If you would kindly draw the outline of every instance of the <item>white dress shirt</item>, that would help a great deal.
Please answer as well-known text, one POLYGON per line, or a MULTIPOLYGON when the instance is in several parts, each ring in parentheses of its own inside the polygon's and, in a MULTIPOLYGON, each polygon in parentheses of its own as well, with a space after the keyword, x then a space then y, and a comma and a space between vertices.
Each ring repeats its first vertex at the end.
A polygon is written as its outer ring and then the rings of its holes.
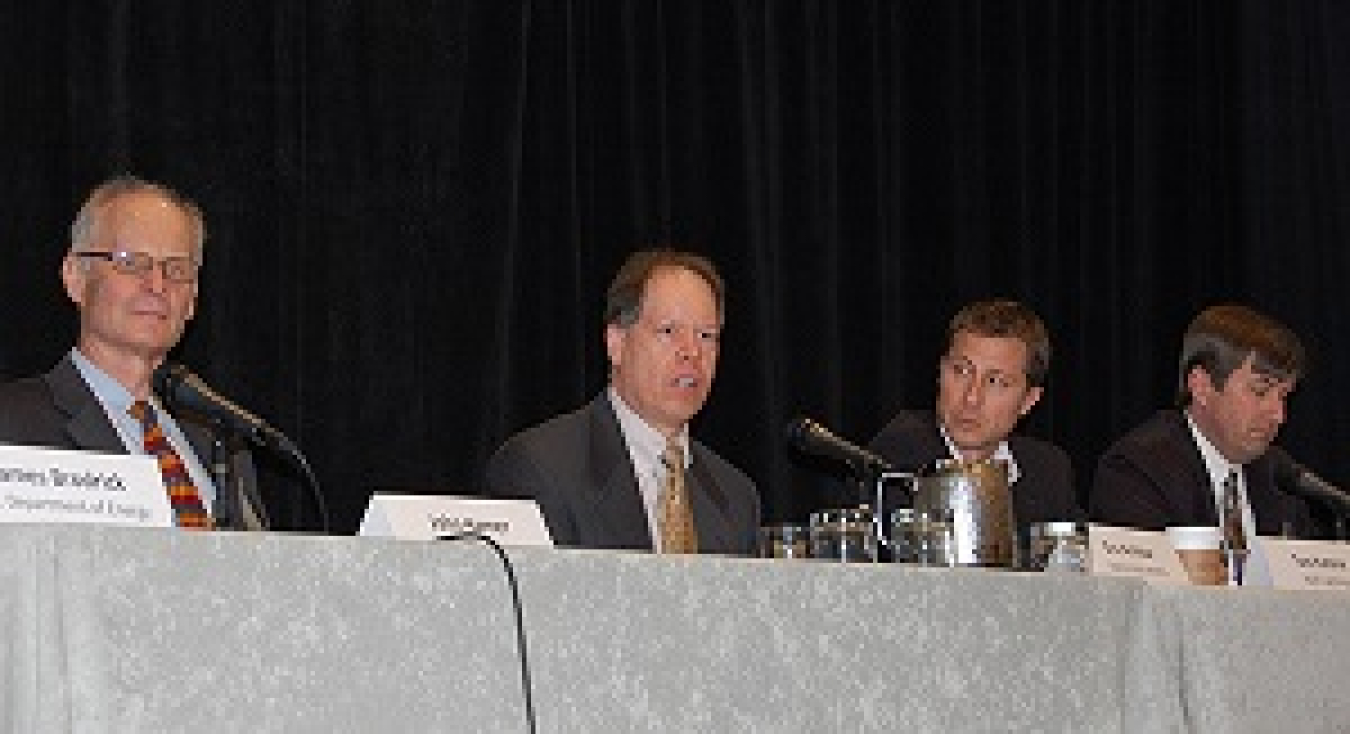
POLYGON ((1249 586, 1272 586, 1269 569, 1265 554, 1256 534, 1254 516, 1247 495, 1246 478, 1243 466, 1229 461, 1197 427, 1188 412, 1185 412, 1187 425, 1200 450, 1210 480, 1217 516, 1221 518, 1224 481, 1230 473, 1236 473, 1244 536, 1249 550, 1243 584, 1249 586))
MULTIPOLYGON (((1010 488, 1020 476, 1020 470, 1007 441, 1003 439, 989 458, 993 460, 1000 460, 1006 462, 1007 470, 1007 480, 1010 488)), ((939 420, 939 429, 941 436, 949 451, 949 456, 961 460, 965 460, 949 436, 944 425, 939 420)))
MULTIPOLYGON (((621 433, 633 467, 646 514, 654 549, 660 552, 660 501, 666 487, 668 470, 661 459, 667 445, 666 438, 643 419, 610 387, 607 392, 618 421, 621 433)), ((678 438, 684 453, 684 465, 687 469, 691 462, 691 452, 689 447, 688 428, 686 424, 678 438)))

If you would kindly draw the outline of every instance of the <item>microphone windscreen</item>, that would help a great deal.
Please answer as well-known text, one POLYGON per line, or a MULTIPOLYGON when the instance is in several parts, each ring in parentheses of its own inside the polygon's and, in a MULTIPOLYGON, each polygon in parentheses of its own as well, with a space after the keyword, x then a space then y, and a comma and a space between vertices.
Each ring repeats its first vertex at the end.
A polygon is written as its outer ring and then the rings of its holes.
POLYGON ((815 425, 810 419, 803 417, 797 417, 788 422, 785 428, 785 436, 790 443, 800 449, 815 425))

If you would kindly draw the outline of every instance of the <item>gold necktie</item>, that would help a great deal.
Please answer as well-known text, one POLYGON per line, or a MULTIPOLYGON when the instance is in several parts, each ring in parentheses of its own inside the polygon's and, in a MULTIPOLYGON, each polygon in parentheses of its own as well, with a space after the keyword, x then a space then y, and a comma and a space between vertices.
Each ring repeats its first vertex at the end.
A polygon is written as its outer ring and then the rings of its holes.
POLYGON ((684 453, 679 442, 671 439, 662 455, 662 461, 667 469, 667 479, 660 506, 661 553, 697 553, 697 541, 690 504, 685 481, 684 453))

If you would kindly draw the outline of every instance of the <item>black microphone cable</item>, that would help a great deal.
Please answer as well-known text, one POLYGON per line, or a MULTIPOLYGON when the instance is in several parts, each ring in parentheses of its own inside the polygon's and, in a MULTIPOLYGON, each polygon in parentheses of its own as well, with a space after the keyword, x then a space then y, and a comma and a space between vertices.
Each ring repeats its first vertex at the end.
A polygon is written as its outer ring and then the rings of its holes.
POLYGON ((529 667, 527 642, 523 618, 523 609, 517 580, 513 566, 503 548, 494 540, 485 534, 477 533, 458 533, 436 536, 436 540, 453 541, 472 540, 486 544, 495 552, 504 567, 512 599, 525 709, 525 714, 528 733, 536 734, 536 719, 532 695, 532 685, 529 667))
POLYGON ((321 534, 328 534, 330 530, 330 518, 324 495, 320 488, 317 477, 304 455, 297 450, 292 455, 293 463, 299 467, 302 472, 319 516, 321 534))

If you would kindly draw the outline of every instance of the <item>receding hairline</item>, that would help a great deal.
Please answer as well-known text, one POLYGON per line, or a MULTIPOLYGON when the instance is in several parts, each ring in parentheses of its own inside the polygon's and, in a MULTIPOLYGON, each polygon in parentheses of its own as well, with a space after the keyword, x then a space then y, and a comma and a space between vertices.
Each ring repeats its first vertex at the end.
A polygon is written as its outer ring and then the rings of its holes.
POLYGON ((654 248, 632 252, 616 273, 606 292, 604 322, 608 326, 629 326, 637 320, 647 297, 649 286, 656 273, 686 271, 699 277, 707 285, 714 298, 719 326, 725 317, 725 284, 715 265, 707 257, 690 251, 667 248, 654 248))
POLYGON ((95 187, 85 199, 71 225, 69 251, 74 252, 83 246, 88 245, 96 227, 100 224, 110 206, 120 201, 139 196, 153 197, 174 208, 187 218, 193 231, 193 254, 200 261, 203 255, 206 232, 203 212, 194 201, 169 186, 131 176, 118 176, 95 187))

